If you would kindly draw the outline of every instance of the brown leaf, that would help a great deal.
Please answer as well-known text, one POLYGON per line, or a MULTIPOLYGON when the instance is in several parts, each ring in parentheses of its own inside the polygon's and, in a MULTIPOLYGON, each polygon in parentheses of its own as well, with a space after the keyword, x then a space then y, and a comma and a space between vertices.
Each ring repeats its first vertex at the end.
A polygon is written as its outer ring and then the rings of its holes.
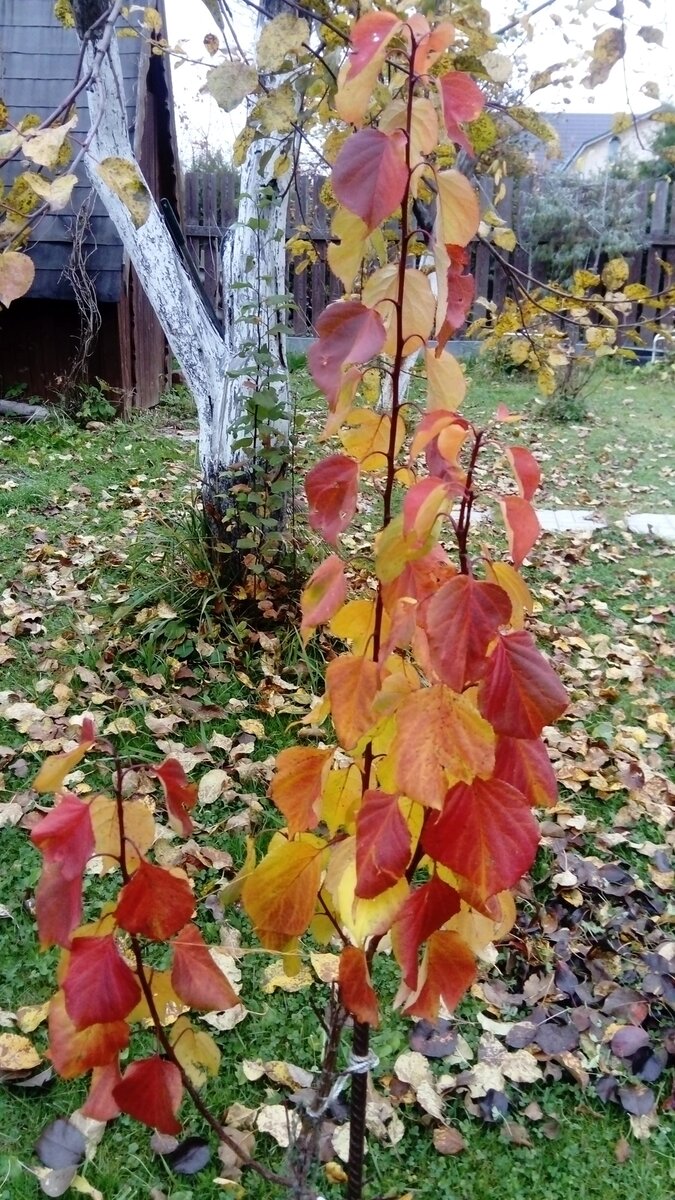
POLYGON ((440 1154, 448 1156, 453 1155, 457 1155, 466 1149, 466 1143, 464 1138, 460 1131, 451 1127, 436 1127, 433 1132, 433 1143, 435 1148, 440 1154))

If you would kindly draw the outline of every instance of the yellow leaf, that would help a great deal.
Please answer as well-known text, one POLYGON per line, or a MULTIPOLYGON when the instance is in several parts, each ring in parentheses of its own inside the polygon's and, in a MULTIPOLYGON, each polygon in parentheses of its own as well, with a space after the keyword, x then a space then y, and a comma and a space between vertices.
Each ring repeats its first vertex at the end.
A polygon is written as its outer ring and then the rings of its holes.
POLYGON ((31 1033, 43 1023, 47 1018, 49 1010, 50 1001, 46 1001, 41 1004, 29 1005, 20 1007, 17 1011, 17 1024, 22 1033, 31 1033))
POLYGON ((133 225, 137 229, 143 226, 149 218, 151 210, 151 195, 137 167, 129 160, 116 157, 108 157, 96 166, 96 171, 104 183, 122 202, 129 212, 133 225))
POLYGON ((291 83, 285 83, 265 96, 256 104, 251 115, 251 121, 257 124, 264 135, 286 134, 291 132, 298 116, 297 98, 291 83))
POLYGON ((256 70, 248 64, 240 61, 228 61, 208 70, 205 84, 202 90, 208 92, 225 112, 231 112, 243 101, 245 97, 257 89, 258 85, 258 75, 256 70))
POLYGON ((77 175, 69 174, 57 177, 54 181, 50 181, 41 176, 31 172, 25 172, 23 178, 37 195, 47 202, 52 211, 62 211, 70 201, 73 189, 77 182, 77 175))
POLYGON ((609 291, 619 291, 627 281, 630 270, 629 264, 622 258, 615 258, 608 261, 602 271, 602 282, 609 291))
POLYGON ((286 61, 303 53, 303 43, 309 43, 309 26, 306 19, 289 14, 283 14, 270 21, 264 26, 256 48, 256 57, 259 69, 264 72, 279 72, 286 61))
POLYGON ((12 1033, 2 1033, 0 1037, 0 1071, 17 1071, 28 1070, 38 1066, 41 1061, 41 1057, 28 1039, 20 1035, 12 1033))
POLYGON ((217 1076, 219 1069, 221 1057, 219 1049, 211 1035, 203 1031, 196 1031, 186 1016, 181 1016, 176 1021, 171 1030, 169 1037, 178 1061, 195 1087, 202 1087, 209 1076, 217 1076))
POLYGON ((306 834, 291 843, 280 837, 272 841, 266 855, 244 882, 242 890, 242 902, 263 944, 270 949, 284 950, 291 940, 305 933, 313 916, 322 875, 325 844, 321 839, 306 834))
POLYGON ((507 563, 485 560, 486 573, 489 581, 493 582, 502 588, 508 595, 512 605, 511 619, 509 623, 512 629, 523 629, 525 625, 525 614, 534 612, 535 601, 529 589, 515 567, 507 563))
MULTIPOLYGON (((387 414, 383 414, 367 409, 357 409, 348 414, 346 420, 348 428, 341 430, 340 439, 347 453, 359 461, 362 471, 384 471, 387 466, 391 435, 391 419, 387 414)), ((394 453, 398 453, 405 437, 405 425, 400 415, 397 420, 394 453)))
MULTIPOLYGON (((188 1006, 178 997, 173 988, 171 980, 171 970, 150 969, 149 982, 156 1010, 159 1016, 160 1022, 163 1026, 168 1026, 175 1022, 179 1016, 187 1010, 188 1006)), ((138 1023, 148 1026, 152 1025, 153 1019, 144 994, 127 1019, 131 1024, 138 1023)))
POLYGON ((43 764, 33 784, 33 788, 40 794, 45 794, 60 791, 67 776, 80 762, 85 756, 94 742, 86 742, 80 744, 68 753, 48 757, 43 764))
POLYGON ((475 190, 467 178, 456 169, 436 173, 439 201, 439 214, 438 218, 442 240, 445 245, 466 246, 474 237, 478 229, 480 218, 478 199, 475 190))
POLYGON ((77 116, 73 116, 70 120, 61 125, 50 127, 44 130, 36 131, 27 130, 23 134, 23 155, 38 165, 50 168, 56 167, 65 141, 70 131, 74 129, 77 124, 77 116))
POLYGON ((361 219, 344 208, 338 206, 331 223, 331 232, 333 240, 328 244, 327 255, 329 264, 332 271, 343 284, 345 290, 349 291, 363 259, 367 238, 367 227, 361 219))
POLYGON ((0 255, 0 301, 4 306, 9 307, 10 303, 26 294, 32 285, 35 277, 35 268, 31 259, 25 254, 14 251, 6 251, 0 255))
POLYGON ((437 358, 432 348, 424 352, 427 377, 427 408, 431 411, 445 410, 456 411, 461 405, 465 397, 467 385, 466 378, 457 359, 445 351, 437 358))
POLYGON ((343 640, 351 642, 353 652, 358 655, 364 655, 374 632, 375 618, 375 601, 364 598, 347 601, 331 620, 329 624, 329 629, 332 635, 343 640))
POLYGON ((595 39, 589 71, 588 75, 582 80, 584 86, 590 89, 606 81, 614 65, 624 56, 626 45, 624 32, 622 26, 612 26, 602 31, 595 39))
POLYGON ((517 239, 515 233, 509 228, 501 228, 494 229, 493 235, 493 242, 500 248, 508 252, 515 250, 517 243, 517 239))
POLYGON ((290 993, 296 993, 305 989, 312 985, 313 979, 308 969, 304 966, 293 974, 288 974, 286 958, 282 958, 274 961, 265 968, 261 982, 261 990, 266 994, 271 994, 278 990, 290 993))
MULTIPOLYGON (((427 275, 420 270, 408 268, 405 273, 402 320, 402 332, 405 356, 420 350, 429 337, 435 320, 436 302, 427 275)), ((398 297, 399 283, 399 272, 397 264, 389 264, 374 272, 368 279, 363 289, 362 300, 368 308, 376 308, 384 323, 387 334, 382 353, 395 355, 397 347, 397 325, 395 303, 398 297)))
MULTIPOLYGON (((120 836, 117 805, 114 800, 101 796, 96 796, 90 806, 90 813, 95 839, 95 853, 102 856, 102 873, 118 868, 120 855, 120 836)), ((124 804, 124 827, 127 870, 133 871, 155 841, 155 824, 152 812, 142 800, 126 800, 124 804)))
POLYGON ((357 880, 355 850, 356 842, 354 836, 341 841, 334 851, 327 871, 326 888, 332 897, 340 922, 356 946, 363 946, 368 937, 387 932, 408 894, 409 886, 404 877, 374 899, 359 899, 355 894, 357 880))
POLYGON ((354 764, 346 768, 342 768, 329 772, 323 787, 320 806, 320 818, 325 824, 332 838, 341 827, 352 833, 355 812, 361 800, 363 789, 363 780, 360 771, 354 764))

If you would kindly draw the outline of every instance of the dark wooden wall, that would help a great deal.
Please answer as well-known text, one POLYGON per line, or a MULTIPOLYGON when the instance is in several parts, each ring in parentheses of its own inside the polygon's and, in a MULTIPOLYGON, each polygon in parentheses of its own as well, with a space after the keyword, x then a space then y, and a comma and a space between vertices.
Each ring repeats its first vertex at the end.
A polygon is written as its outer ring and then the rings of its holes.
MULTIPOLYGON (((25 385, 25 396, 35 396, 45 399, 56 399, 66 372, 75 353, 80 327, 76 305, 67 301, 21 299, 0 313, 0 393, 5 395, 9 387, 25 385)), ((118 305, 105 303, 101 306, 102 328, 91 356, 89 373, 91 380, 101 378, 113 388, 124 390, 126 385, 123 374, 119 348, 120 338, 118 305)))

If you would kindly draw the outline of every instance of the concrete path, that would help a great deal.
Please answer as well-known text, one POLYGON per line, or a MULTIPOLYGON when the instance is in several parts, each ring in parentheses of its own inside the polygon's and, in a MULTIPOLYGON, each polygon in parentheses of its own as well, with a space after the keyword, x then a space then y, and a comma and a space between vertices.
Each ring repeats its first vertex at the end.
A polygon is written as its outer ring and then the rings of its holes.
MULTIPOLYGON (((591 533, 606 526, 606 521, 596 513, 588 510, 543 509, 536 511, 542 528, 545 532, 564 533, 591 533)), ((621 522, 633 533, 669 542, 675 542, 675 514, 627 514, 621 522)))

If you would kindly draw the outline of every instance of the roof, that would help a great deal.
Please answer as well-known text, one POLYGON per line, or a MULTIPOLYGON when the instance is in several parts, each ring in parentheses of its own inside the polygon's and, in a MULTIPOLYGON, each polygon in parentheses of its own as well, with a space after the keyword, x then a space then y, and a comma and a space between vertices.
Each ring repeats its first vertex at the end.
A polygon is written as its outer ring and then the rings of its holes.
MULTIPOLYGON (((79 56, 79 44, 74 30, 63 28, 54 15, 52 0, 0 0, 0 93, 14 118, 35 112, 42 120, 55 109, 75 84, 79 56)), ((36 278, 29 295, 33 298, 72 299, 72 290, 63 273, 69 262, 74 215, 92 191, 81 166, 77 173, 80 181, 74 189, 70 208, 61 213, 46 216, 36 225, 34 245, 28 251, 36 264, 36 278)), ((100 199, 96 197, 85 247, 90 255, 87 268, 95 280, 98 299, 102 302, 118 300, 121 293, 124 255, 122 245, 100 199)), ((141 38, 125 37, 118 40, 125 85, 129 126, 133 143, 138 95, 139 73, 146 45, 141 38)), ((75 137, 90 128, 86 98, 82 93, 77 101, 78 121, 75 137)), ((25 167, 15 160, 3 170, 3 182, 8 183, 25 167)))
MULTIPOLYGON (((553 126, 560 140, 560 156, 559 163, 562 170, 566 169, 585 147, 606 137, 610 138, 614 133, 616 113, 578 113, 566 111, 542 114, 547 122, 553 126)), ((654 112, 661 111, 657 108, 636 116, 632 119, 638 123, 651 118, 654 112)))

